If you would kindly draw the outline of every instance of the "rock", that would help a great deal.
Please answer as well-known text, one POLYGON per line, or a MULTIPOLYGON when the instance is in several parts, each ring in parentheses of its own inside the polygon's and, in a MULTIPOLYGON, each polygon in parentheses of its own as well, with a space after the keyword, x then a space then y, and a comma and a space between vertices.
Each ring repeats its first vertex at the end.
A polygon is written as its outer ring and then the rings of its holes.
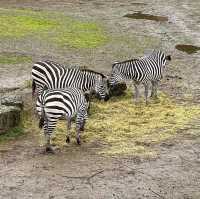
POLYGON ((5 96, 1 99, 1 103, 2 105, 11 106, 15 106, 21 108, 19 109, 23 109, 23 102, 21 97, 16 95, 7 95, 9 96, 5 96))
POLYGON ((21 118, 21 112, 23 108, 23 102, 21 97, 15 94, 7 93, 0 98, 0 134, 5 132, 12 128, 17 126, 20 124, 21 118))
POLYGON ((21 108, 13 106, 10 106, 0 105, 0 134, 5 132, 11 128, 15 127, 15 126, 19 125, 21 118, 21 108))
POLYGON ((126 91, 127 87, 125 83, 121 83, 117 84, 113 86, 110 87, 110 92, 109 90, 110 97, 115 96, 119 96, 125 94, 125 89, 126 91))

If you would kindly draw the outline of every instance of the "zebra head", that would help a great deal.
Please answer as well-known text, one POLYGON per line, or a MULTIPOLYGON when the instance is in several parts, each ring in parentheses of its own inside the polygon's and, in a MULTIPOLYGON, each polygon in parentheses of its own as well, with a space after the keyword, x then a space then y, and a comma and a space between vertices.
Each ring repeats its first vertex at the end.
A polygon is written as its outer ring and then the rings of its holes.
POLYGON ((101 74, 97 74, 96 76, 94 89, 96 94, 98 95, 96 96, 100 99, 104 99, 104 101, 108 101, 110 97, 109 96, 108 82, 108 78, 105 76, 101 74))
POLYGON ((118 63, 114 63, 112 67, 112 69, 109 80, 109 84, 111 87, 119 83, 124 81, 123 74, 121 72, 119 66, 118 68, 118 63))
POLYGON ((167 61, 171 61, 171 55, 166 55, 164 52, 160 51, 154 51, 152 54, 152 55, 157 57, 157 59, 159 62, 161 66, 165 67, 167 61))

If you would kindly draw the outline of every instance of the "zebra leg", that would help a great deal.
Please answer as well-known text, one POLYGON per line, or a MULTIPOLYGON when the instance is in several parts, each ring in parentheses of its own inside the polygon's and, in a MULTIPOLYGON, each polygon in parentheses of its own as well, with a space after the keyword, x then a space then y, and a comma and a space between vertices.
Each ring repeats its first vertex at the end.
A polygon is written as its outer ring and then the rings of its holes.
POLYGON ((76 127, 77 131, 77 138, 76 136, 77 144, 80 145, 81 143, 81 141, 80 137, 81 131, 82 121, 81 120, 83 119, 79 119, 78 115, 77 117, 76 127))
POLYGON ((84 119, 80 127, 80 131, 84 131, 85 124, 85 120, 84 119))
POLYGON ((71 129, 71 118, 67 118, 67 131, 66 142, 69 143, 70 143, 71 129))
POLYGON ((133 98, 133 101, 134 99, 136 104, 137 104, 139 96, 139 93, 138 86, 135 82, 134 84, 135 94, 133 98), (135 100, 134 98, 135 96, 135 100))
POLYGON ((152 98, 154 95, 155 91, 155 87, 154 83, 155 85, 154 81, 151 81, 152 86, 151 93, 150 97, 152 98))
POLYGON ((157 98, 157 93, 158 81, 151 81, 152 85, 151 97, 153 98, 157 98))
POLYGON ((144 84, 145 90, 144 92, 146 105, 148 105, 148 89, 149 85, 148 84, 144 84))
POLYGON ((55 127, 56 121, 49 121, 46 117, 45 119, 44 130, 46 141, 46 152, 49 153, 54 153, 54 151, 51 145, 51 135, 55 127))

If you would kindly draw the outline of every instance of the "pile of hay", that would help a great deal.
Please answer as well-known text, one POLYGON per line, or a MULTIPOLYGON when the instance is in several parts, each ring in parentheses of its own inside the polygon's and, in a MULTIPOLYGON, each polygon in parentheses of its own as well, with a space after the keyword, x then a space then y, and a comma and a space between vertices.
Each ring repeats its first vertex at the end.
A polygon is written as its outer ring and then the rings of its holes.
MULTIPOLYGON (((148 106, 145 106, 143 99, 137 106, 133 103, 132 93, 128 89, 125 96, 115 97, 111 98, 108 102, 102 102, 95 100, 91 106, 91 114, 86 124, 85 131, 82 137, 83 144, 86 142, 100 142, 104 143, 105 148, 100 148, 99 153, 114 155, 120 154, 133 155, 141 155, 150 156, 155 155, 155 151, 153 149, 153 145, 174 137, 177 133, 181 133, 183 129, 187 127, 193 119, 197 117, 200 113, 200 107, 193 105, 178 105, 166 95, 160 92, 158 101, 152 100, 148 106)), ((54 142, 59 145, 65 145, 66 127, 66 122, 65 120, 58 123, 56 136, 54 142)), ((73 127, 73 136, 75 136, 74 125, 73 127)))

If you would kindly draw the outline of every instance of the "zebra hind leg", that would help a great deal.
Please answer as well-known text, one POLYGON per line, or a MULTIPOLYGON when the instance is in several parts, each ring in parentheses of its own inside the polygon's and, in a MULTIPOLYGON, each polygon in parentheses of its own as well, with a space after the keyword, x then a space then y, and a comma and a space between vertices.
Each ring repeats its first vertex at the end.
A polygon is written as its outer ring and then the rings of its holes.
POLYGON ((76 138, 78 146, 79 145, 81 145, 80 132, 80 127, 78 127, 77 130, 77 138, 76 138))
POLYGON ((81 139, 80 138, 81 132, 82 122, 80 121, 78 122, 77 120, 77 128, 76 126, 77 130, 77 137, 76 138, 78 146, 79 145, 81 144, 81 139))
POLYGON ((71 118, 67 118, 67 130, 66 143, 70 143, 71 127, 71 118))
POLYGON ((48 133, 44 136, 46 137, 46 145, 45 152, 50 153, 54 153, 54 151, 51 145, 50 141, 51 139, 49 134, 48 133))
POLYGON ((51 135, 55 126, 56 121, 52 122, 48 121, 46 117, 45 120, 44 127, 44 131, 46 140, 46 147, 45 152, 49 153, 53 153, 54 154, 55 152, 51 144, 51 135))

